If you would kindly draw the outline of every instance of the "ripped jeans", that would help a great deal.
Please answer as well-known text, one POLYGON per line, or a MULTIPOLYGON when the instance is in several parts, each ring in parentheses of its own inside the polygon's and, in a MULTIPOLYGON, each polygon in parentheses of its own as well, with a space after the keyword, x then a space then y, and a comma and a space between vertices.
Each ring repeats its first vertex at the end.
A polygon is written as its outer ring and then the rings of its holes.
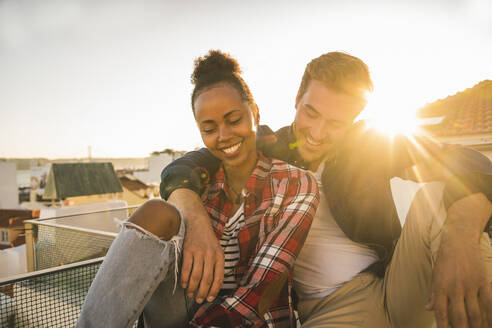
POLYGON ((192 299, 188 299, 184 290, 178 282, 178 263, 180 259, 185 229, 182 218, 178 234, 168 241, 161 240, 156 236, 140 227, 128 222, 122 223, 122 229, 111 246, 89 290, 80 314, 76 327, 131 327, 143 311, 145 327, 185 327, 197 310, 197 306, 192 299), (130 230, 129 226, 136 228, 130 230))

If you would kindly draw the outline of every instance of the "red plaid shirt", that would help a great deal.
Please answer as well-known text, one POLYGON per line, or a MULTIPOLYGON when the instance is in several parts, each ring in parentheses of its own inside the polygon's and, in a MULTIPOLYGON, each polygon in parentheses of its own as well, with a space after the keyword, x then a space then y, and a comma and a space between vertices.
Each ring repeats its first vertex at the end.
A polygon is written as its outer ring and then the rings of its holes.
MULTIPOLYGON (((235 277, 239 287, 234 291, 200 307, 189 325, 196 327, 208 327, 212 326, 223 327, 286 327, 295 326, 294 310, 291 297, 292 281, 292 267, 308 233, 319 199, 318 187, 314 177, 309 173, 279 160, 270 160, 259 154, 258 162, 245 187, 244 209, 245 223, 238 235, 240 258, 235 270, 235 277)), ((232 214, 232 204, 226 196, 225 191, 227 187, 224 180, 224 172, 221 167, 202 195, 202 200, 211 218, 212 226, 219 240, 227 222, 232 214)))

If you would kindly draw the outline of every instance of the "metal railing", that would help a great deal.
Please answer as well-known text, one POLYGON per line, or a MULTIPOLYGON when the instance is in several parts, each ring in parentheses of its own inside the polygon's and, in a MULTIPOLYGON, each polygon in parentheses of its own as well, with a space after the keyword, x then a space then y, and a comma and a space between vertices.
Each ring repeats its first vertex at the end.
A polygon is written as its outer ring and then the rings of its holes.
MULTIPOLYGON (((104 258, 95 259, 19 275, 0 280, 0 328, 24 328, 51 327, 55 328, 68 327, 74 327, 76 323, 89 288, 104 258)), ((138 327, 138 320, 133 324, 134 328, 138 327)))
POLYGON ((0 280, 0 327, 11 328, 16 327, 71 327, 75 325, 88 290, 104 258, 98 258, 82 262, 57 267, 11 277, 0 280))
POLYGON ((27 270, 31 272, 105 256, 119 229, 113 219, 125 220, 136 210, 137 206, 132 206, 91 212, 24 221, 26 234, 26 250, 27 270))
POLYGON ((23 327, 73 327, 76 323, 89 288, 112 242, 120 229, 113 219, 126 220, 139 206, 132 206, 91 212, 25 221, 26 235, 26 256, 28 273, 0 279, 0 328, 23 327))

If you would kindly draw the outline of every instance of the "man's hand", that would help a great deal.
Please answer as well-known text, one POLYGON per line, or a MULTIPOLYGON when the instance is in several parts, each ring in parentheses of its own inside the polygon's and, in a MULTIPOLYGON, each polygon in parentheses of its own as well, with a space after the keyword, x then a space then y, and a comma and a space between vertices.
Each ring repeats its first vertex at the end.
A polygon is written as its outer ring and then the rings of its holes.
POLYGON ((450 207, 444 228, 441 242, 433 272, 430 301, 425 309, 434 311, 438 328, 447 328, 450 324, 453 328, 464 327, 481 327, 483 314, 487 317, 488 327, 492 327, 492 290, 485 264, 481 258, 479 240, 484 227, 492 213, 492 205, 483 194, 473 194, 456 202, 450 207))
POLYGON ((196 291, 196 302, 201 303, 206 299, 210 302, 216 297, 222 286, 224 274, 224 254, 219 242, 211 226, 210 218, 197 194, 190 190, 184 189, 177 189, 169 196, 169 201, 178 207, 185 222, 186 226, 186 230, 183 247, 183 260, 181 270, 181 283, 183 288, 187 288, 188 297, 192 298, 196 291))

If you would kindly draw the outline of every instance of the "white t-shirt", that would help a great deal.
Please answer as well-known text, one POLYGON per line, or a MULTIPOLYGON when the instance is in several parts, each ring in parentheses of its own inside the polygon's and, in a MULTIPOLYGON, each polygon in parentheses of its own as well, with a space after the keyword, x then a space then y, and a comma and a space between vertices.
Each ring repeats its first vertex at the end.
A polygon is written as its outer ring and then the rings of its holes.
POLYGON ((326 198, 321 187, 321 174, 325 165, 321 165, 315 174, 320 190, 320 202, 311 227, 303 247, 294 265, 294 287, 300 299, 313 299, 326 297, 343 284, 351 280, 361 271, 379 259, 376 252, 367 246, 351 241, 338 226, 332 215, 326 198))

